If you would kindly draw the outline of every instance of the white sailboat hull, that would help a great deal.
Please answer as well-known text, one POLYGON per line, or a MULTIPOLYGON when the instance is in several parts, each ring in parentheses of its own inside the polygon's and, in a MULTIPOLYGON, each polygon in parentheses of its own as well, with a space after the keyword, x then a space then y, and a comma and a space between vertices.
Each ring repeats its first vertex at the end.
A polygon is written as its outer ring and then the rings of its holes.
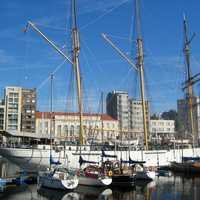
POLYGON ((42 174, 39 174, 38 179, 38 185, 39 189, 41 187, 45 187, 53 189, 64 190, 71 190, 75 189, 78 185, 79 181, 77 177, 73 177, 69 178, 71 177, 62 180, 58 178, 53 177, 55 176, 50 176, 44 173, 40 173, 42 174))
MULTIPOLYGON (((41 147, 36 149, 28 148, 10 148, 0 147, 0 155, 6 158, 17 165, 27 170, 37 170, 46 169, 49 165, 50 151, 45 146, 45 149, 41 147)), ((200 156, 200 148, 194 149, 184 149, 183 151, 180 149, 172 150, 166 151, 168 150, 140 151, 130 151, 130 155, 132 160, 141 161, 141 160, 146 161, 145 166, 152 166, 150 167, 157 166, 163 166, 170 165, 170 161, 171 162, 175 161, 180 163, 182 155, 187 156, 193 156, 195 152, 195 154, 200 156)), ((60 151, 52 150, 52 156, 55 161, 58 160, 63 164, 67 164, 73 168, 79 168, 79 154, 75 149, 67 147, 67 148, 60 151)), ((90 160, 98 162, 101 161, 101 151, 96 151, 82 150, 82 157, 87 160, 90 160)), ((127 159, 128 161, 129 156, 127 151, 115 151, 119 159, 122 154, 123 159, 127 159)), ((108 151, 107 154, 114 154, 114 151, 108 151)))
POLYGON ((79 176, 79 185, 90 186, 98 187, 100 186, 104 187, 102 186, 107 186, 111 184, 112 182, 112 178, 107 178, 101 179, 99 178, 95 179, 97 178, 92 178, 84 176, 79 176))
POLYGON ((38 181, 38 186, 41 187, 45 187, 53 189, 67 190, 66 189, 63 184, 62 184, 60 180, 53 180, 52 182, 52 179, 49 179, 45 177, 46 178, 39 176, 38 181))
POLYGON ((141 180, 146 181, 144 180, 149 181, 154 180, 156 176, 156 173, 153 171, 144 171, 140 172, 137 172, 134 177, 135 180, 138 181, 136 180, 141 180))

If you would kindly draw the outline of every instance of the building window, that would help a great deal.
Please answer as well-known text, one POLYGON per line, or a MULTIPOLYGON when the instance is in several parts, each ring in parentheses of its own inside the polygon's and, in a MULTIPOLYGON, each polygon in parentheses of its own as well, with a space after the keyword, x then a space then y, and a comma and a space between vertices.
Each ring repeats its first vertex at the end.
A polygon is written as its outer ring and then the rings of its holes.
POLYGON ((48 134, 48 122, 45 122, 45 133, 48 134))
POLYGON ((61 135, 61 125, 58 125, 57 128, 57 135, 60 139, 61 135))
POLYGON ((75 126, 71 125, 70 130, 70 135, 71 137, 74 136, 74 127, 75 126))
POLYGON ((67 137, 68 137, 68 126, 66 124, 63 129, 64 129, 63 132, 64 132, 64 136, 67 137))

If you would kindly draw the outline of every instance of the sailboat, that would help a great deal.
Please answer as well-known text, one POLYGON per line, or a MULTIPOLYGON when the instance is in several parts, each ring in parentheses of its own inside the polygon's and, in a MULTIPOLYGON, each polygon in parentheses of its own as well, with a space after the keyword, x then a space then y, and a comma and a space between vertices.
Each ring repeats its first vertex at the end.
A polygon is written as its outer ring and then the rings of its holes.
POLYGON ((134 184, 134 176, 132 172, 132 170, 126 168, 126 169, 122 166, 122 162, 118 160, 117 156, 115 155, 104 154, 106 153, 102 150, 102 159, 103 161, 104 157, 108 159, 104 161, 102 163, 104 169, 107 173, 108 174, 112 177, 112 182, 111 186, 116 187, 132 187, 134 184))
POLYGON ((79 185, 92 186, 98 187, 101 186, 103 187, 108 186, 112 183, 112 178, 106 174, 104 170, 99 164, 99 163, 92 161, 86 161, 81 158, 83 157, 80 157, 80 166, 85 163, 88 165, 82 169, 79 169, 78 172, 79 181, 79 185), (90 163, 90 165, 87 164, 90 163))
POLYGON ((54 161, 52 157, 52 132, 53 128, 52 123, 52 97, 53 83, 52 85, 53 79, 53 74, 51 74, 51 114, 50 133, 50 158, 49 163, 50 161, 50 168, 45 171, 43 171, 39 172, 37 181, 38 187, 38 188, 43 187, 45 187, 53 189, 72 190, 76 188, 78 185, 78 179, 76 175, 71 173, 67 167, 68 166, 62 166, 60 162, 58 161, 54 161))

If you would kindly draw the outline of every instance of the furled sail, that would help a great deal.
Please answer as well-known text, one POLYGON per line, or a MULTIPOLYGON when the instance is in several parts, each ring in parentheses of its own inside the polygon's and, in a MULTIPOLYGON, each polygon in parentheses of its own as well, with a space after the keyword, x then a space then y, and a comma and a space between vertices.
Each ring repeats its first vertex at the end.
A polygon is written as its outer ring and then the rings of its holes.
POLYGON ((100 164, 98 162, 92 161, 88 161, 83 159, 81 155, 79 158, 79 162, 80 166, 85 163, 96 164, 100 164))
POLYGON ((117 155, 110 155, 105 153, 103 149, 102 151, 102 157, 116 158, 117 158, 117 155))
POLYGON ((58 161, 53 160, 52 155, 50 155, 50 164, 60 165, 61 163, 58 159, 58 161))
POLYGON ((146 162, 144 161, 138 161, 132 160, 129 156, 129 160, 122 160, 121 158, 121 163, 132 164, 138 164, 142 165, 146 162))

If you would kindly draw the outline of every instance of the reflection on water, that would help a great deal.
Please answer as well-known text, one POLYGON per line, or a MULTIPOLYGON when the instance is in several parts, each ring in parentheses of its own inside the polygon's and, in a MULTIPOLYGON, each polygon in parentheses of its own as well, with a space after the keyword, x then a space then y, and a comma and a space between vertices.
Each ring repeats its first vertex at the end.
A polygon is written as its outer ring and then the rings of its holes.
MULTIPOLYGON (((141 182, 137 182, 133 188, 124 189, 116 188, 109 189, 103 188, 96 188, 92 187, 80 186, 72 192, 68 193, 64 191, 50 190, 51 189, 42 188, 37 192, 37 185, 22 185, 17 187, 13 187, 7 188, 4 192, 0 193, 0 199, 5 200, 23 200, 21 199, 30 200, 92 200, 160 200, 200 200, 200 177, 189 177, 174 176, 170 177, 159 177, 153 182, 148 183, 141 182)), ((0 159, 0 176, 3 177, 14 174, 18 170, 17 167, 9 163, 5 160, 0 159)))
POLYGON ((17 172, 16 171, 20 170, 19 169, 16 165, 9 163, 6 159, 2 158, 0 158, 0 178, 1 178, 13 175, 17 172))

